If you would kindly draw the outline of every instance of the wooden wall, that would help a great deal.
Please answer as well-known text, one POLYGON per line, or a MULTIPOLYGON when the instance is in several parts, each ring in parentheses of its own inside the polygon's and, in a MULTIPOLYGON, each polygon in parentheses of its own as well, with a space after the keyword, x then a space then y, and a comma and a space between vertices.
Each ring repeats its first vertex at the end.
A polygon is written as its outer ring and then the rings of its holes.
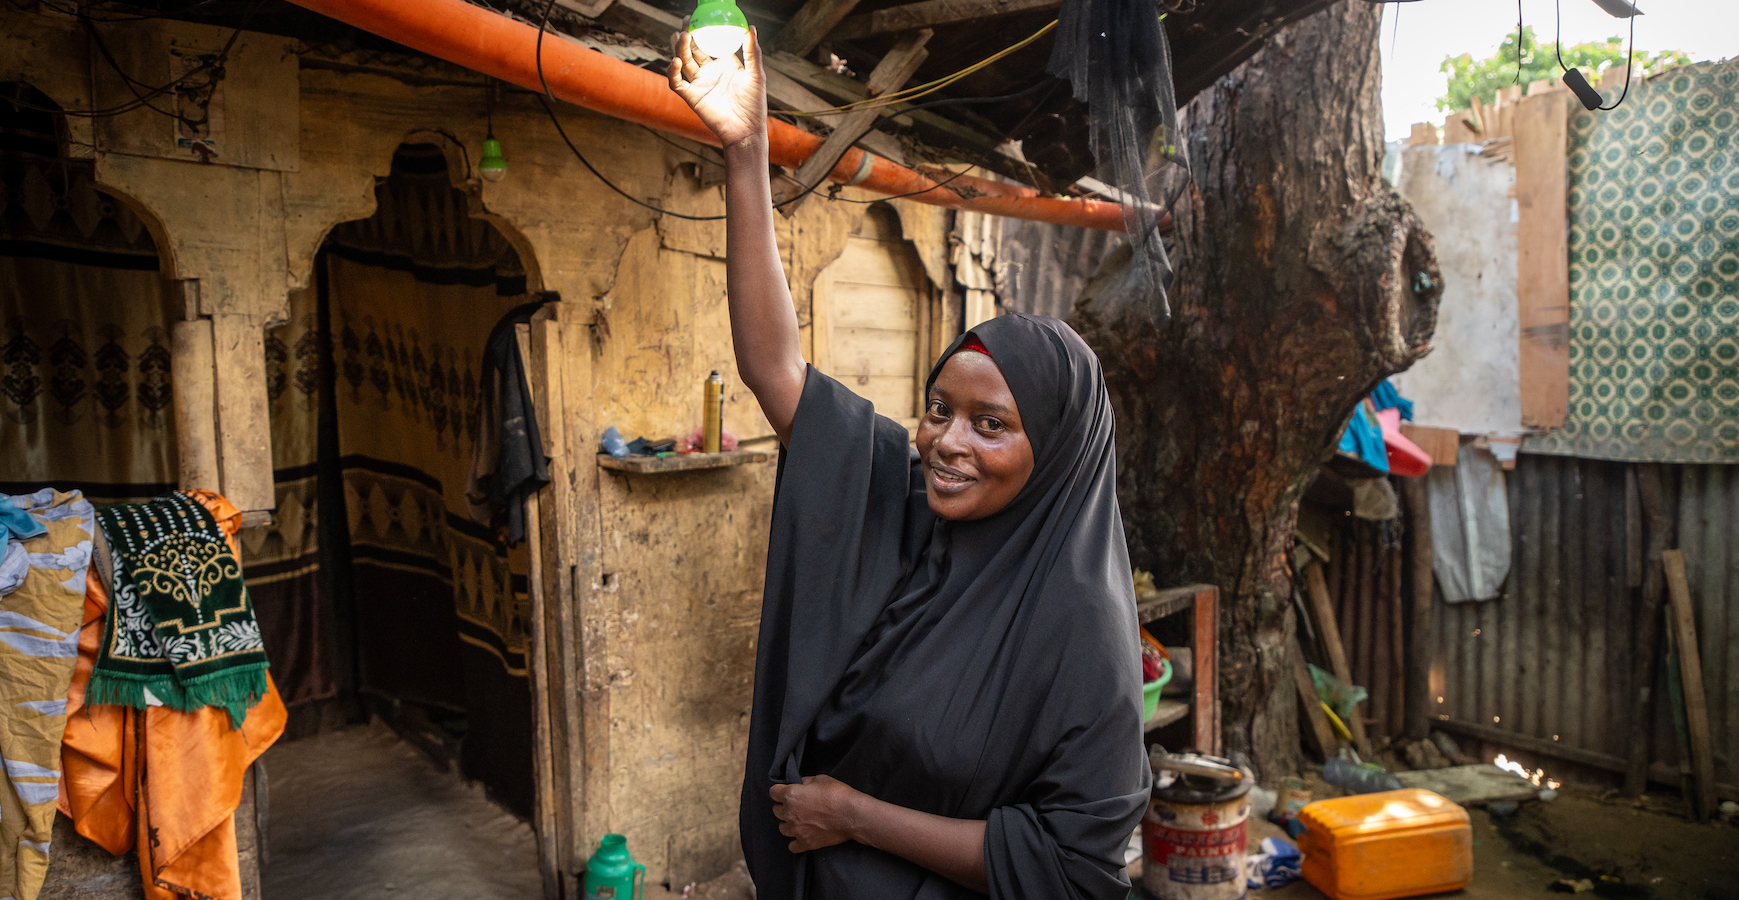
MULTIPOLYGON (((259 358, 261 329, 284 320, 288 293, 311 283, 314 255, 331 226, 372 214, 375 178, 387 175, 393 150, 404 141, 441 143, 474 214, 494 222, 520 250, 530 289, 560 293, 532 325, 532 369, 555 481, 540 498, 545 695, 537 705, 554 766, 541 787, 539 821, 552 871, 578 873, 603 832, 624 832, 652 882, 682 885, 719 874, 738 856, 736 818, 774 471, 772 462, 678 475, 601 473, 594 456, 601 430, 613 424, 627 437, 683 434, 700 423, 702 380, 715 368, 726 377, 726 428, 771 450, 770 429, 736 376, 725 309, 723 224, 662 218, 607 189, 574 158, 531 95, 510 92, 496 104, 492 121, 510 168, 498 184, 469 177, 485 133, 485 90, 474 72, 375 57, 313 56, 288 39, 244 33, 224 87, 225 107, 239 110, 215 163, 165 148, 149 118, 132 125, 68 117, 75 152, 96 157, 99 184, 144 216, 163 250, 165 277, 197 284, 187 315, 210 326, 215 382, 179 400, 195 415, 213 417, 218 466, 197 469, 250 510, 270 511, 270 447, 260 456, 265 390, 259 358)), ((690 214, 722 214, 723 191, 692 150, 641 128, 568 107, 560 112, 574 142, 626 191, 690 214)), ((0 80, 27 80, 68 109, 89 109, 109 96, 77 22, 0 6, 0 80)), ((810 301, 816 279, 843 249, 868 207, 845 202, 811 202, 777 226, 807 351, 812 351, 810 301)), ((894 200, 903 232, 935 286, 934 350, 960 327, 948 262, 948 211, 894 200)), ((157 60, 173 46, 221 43, 228 31, 150 20, 103 32, 124 59, 157 60)), ((848 188, 842 197, 872 201, 874 196, 848 188)))

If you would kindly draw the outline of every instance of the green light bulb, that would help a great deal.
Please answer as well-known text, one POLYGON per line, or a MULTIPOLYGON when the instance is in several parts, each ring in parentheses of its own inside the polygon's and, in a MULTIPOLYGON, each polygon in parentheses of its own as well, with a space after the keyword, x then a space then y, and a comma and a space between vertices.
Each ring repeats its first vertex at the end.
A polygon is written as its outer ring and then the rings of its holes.
POLYGON ((492 182, 498 182, 505 177, 507 170, 507 163, 503 155, 500 142, 492 137, 484 140, 481 156, 477 166, 478 172, 483 179, 492 182))
POLYGON ((690 20, 689 28, 692 38, 702 51, 717 60, 734 55, 747 39, 748 25, 746 18, 733 0, 700 0, 690 20))

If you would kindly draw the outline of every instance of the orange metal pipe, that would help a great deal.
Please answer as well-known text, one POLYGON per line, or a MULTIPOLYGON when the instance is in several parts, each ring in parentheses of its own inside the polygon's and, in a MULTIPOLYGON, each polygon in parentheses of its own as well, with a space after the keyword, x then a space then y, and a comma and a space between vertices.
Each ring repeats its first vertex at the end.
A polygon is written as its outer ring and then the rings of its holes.
MULTIPOLYGON (((542 91, 535 62, 537 28, 461 0, 291 0, 298 5, 461 66, 534 91, 542 91)), ((717 146, 717 138, 669 87, 665 77, 559 38, 546 36, 542 49, 543 72, 555 97, 600 113, 717 146)), ((1040 196, 1037 190, 962 175, 945 187, 912 196, 913 200, 945 207, 1039 221, 1117 231, 1125 230, 1119 205, 1093 200, 1069 200, 1040 196)), ((891 196, 934 188, 937 181, 919 172, 852 147, 828 176, 833 180, 891 196), (868 171, 858 178, 868 156, 868 171)), ((768 119, 770 159, 773 163, 795 169, 820 148, 823 139, 779 120, 768 119)))

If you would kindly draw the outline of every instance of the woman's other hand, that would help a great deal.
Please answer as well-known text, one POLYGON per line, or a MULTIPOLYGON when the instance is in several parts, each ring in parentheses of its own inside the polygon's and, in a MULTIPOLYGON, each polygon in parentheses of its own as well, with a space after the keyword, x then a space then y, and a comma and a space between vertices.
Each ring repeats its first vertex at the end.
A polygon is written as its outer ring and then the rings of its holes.
POLYGON ((686 29, 682 33, 669 72, 670 85, 727 147, 765 133, 767 114, 765 82, 756 29, 751 27, 743 49, 743 60, 739 61, 735 54, 723 59, 713 59, 700 49, 686 29))
POLYGON ((831 776, 806 776, 800 784, 780 784, 772 786, 770 794, 774 802, 773 812, 780 821, 780 833, 793 839, 789 847, 794 854, 831 846, 853 840, 852 825, 858 800, 864 795, 831 776))

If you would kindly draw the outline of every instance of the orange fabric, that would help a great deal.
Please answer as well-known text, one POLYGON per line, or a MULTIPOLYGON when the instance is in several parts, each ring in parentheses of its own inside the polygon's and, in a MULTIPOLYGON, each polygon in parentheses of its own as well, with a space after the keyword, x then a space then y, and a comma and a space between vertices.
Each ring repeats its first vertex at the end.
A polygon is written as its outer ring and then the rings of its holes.
MULTIPOLYGON (((84 620, 68 706, 68 725, 63 742, 60 810, 73 819, 77 831, 110 852, 121 855, 137 845, 147 900, 174 900, 184 897, 242 900, 233 816, 241 798, 246 770, 282 733, 288 714, 268 674, 268 693, 250 710, 240 729, 231 730, 225 710, 209 707, 186 713, 160 706, 142 711, 116 706, 85 707, 84 698, 102 636, 108 597, 100 577, 88 578, 84 620), (150 839, 137 842, 141 829, 150 839)), ((240 525, 240 511, 219 495, 208 491, 189 491, 217 519, 236 551, 234 536, 240 525)))

